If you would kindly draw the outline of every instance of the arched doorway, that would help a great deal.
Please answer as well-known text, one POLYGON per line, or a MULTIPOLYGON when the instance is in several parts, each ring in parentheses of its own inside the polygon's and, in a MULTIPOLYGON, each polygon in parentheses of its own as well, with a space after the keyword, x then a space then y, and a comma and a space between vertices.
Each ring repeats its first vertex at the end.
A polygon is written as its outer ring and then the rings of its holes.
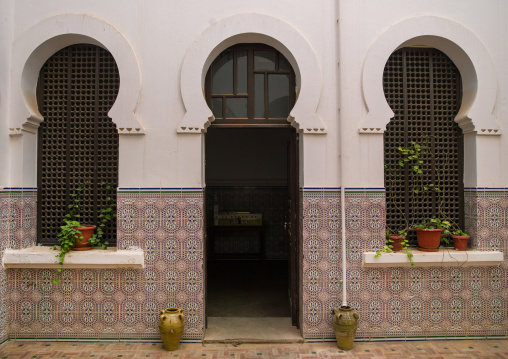
MULTIPOLYGON (((115 60, 108 51, 98 46, 89 44, 76 44, 62 49, 49 58, 41 69, 37 89, 38 108, 44 119, 38 130, 37 183, 38 190, 37 231, 38 242, 47 245, 55 244, 57 236, 73 192, 88 181, 89 183, 81 193, 82 218, 81 223, 99 223, 98 217, 109 195, 116 204, 116 188, 118 184, 118 132, 116 126, 107 115, 117 97, 120 81, 118 69, 115 60), (103 182, 115 189, 108 194, 101 184, 103 182)), ((112 221, 103 238, 111 244, 116 241, 116 221, 112 221)))
POLYGON ((218 322, 229 322, 232 330, 225 336, 237 335, 240 340, 246 317, 254 327, 259 321, 268 320, 282 331, 297 336, 299 294, 298 289, 299 256, 298 235, 298 190, 298 135, 287 119, 296 99, 294 71, 283 55, 274 48, 260 44, 239 44, 224 50, 213 62, 206 76, 205 91, 207 102, 215 117, 205 136, 205 201, 207 229, 207 274, 206 311, 208 327, 205 338, 223 329, 218 322))

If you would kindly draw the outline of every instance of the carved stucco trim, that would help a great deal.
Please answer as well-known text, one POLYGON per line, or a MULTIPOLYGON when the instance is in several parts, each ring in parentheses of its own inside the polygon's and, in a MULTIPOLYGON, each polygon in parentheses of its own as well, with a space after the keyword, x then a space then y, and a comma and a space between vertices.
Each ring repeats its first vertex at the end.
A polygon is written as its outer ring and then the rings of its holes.
POLYGON ((13 45, 13 75, 12 89, 13 99, 13 114, 10 128, 19 128, 35 134, 43 118, 38 109, 36 98, 36 89, 39 72, 46 60, 59 50, 67 46, 79 43, 90 43, 107 49, 114 57, 118 67, 121 79, 119 92, 116 100, 108 115, 117 125, 120 134, 144 134, 144 129, 136 113, 136 108, 141 86, 141 74, 137 57, 131 45, 121 32, 112 25, 101 19, 89 15, 69 13, 57 15, 43 20, 34 25, 21 34, 15 41, 13 45))
POLYGON ((426 45, 439 49, 450 57, 460 71, 463 83, 463 99, 461 107, 455 119, 464 133, 475 132, 479 135, 501 135, 501 130, 492 114, 496 100, 497 82, 493 65, 488 52, 479 39, 471 31, 459 24, 450 20, 433 16, 421 16, 404 20, 389 27, 375 42, 369 50, 364 64, 362 78, 363 95, 369 112, 358 132, 365 134, 382 134, 390 120, 394 115, 385 98, 382 82, 385 63, 393 52, 399 48, 415 45, 426 45))
POLYGON ((254 13, 230 16, 215 23, 209 27, 192 43, 185 56, 181 72, 181 91, 183 102, 187 112, 177 128, 177 133, 198 133, 205 132, 207 127, 214 121, 214 117, 206 102, 203 92, 205 75, 211 63, 222 51, 237 43, 251 43, 262 42, 275 48, 287 58, 295 71, 298 93, 298 99, 288 118, 290 124, 308 134, 326 134, 326 127, 323 121, 317 113, 317 109, 322 87, 322 72, 316 55, 312 47, 302 34, 289 24, 279 19, 270 16, 254 13))

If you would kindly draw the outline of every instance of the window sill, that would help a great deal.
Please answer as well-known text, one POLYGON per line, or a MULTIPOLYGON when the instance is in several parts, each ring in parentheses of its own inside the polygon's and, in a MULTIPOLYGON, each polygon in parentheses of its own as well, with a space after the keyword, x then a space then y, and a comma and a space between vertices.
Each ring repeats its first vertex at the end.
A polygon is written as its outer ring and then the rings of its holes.
MULTIPOLYGON (((458 251, 451 249, 441 249, 437 252, 425 252, 412 249, 413 259, 416 267, 447 266, 492 266, 499 265, 503 260, 503 253, 499 251, 480 251, 476 250, 458 251)), ((363 255, 363 267, 410 267, 406 252, 388 253, 384 253, 379 257, 375 257, 376 252, 365 252, 363 255)))
MULTIPOLYGON (((87 251, 72 251, 65 256, 65 261, 63 267, 71 269, 78 268, 91 268, 95 269, 116 268, 144 268, 144 253, 142 249, 128 250, 118 250, 115 248, 109 248, 105 250, 98 248, 87 251)), ((53 247, 36 246, 20 250, 6 249, 3 255, 3 266, 6 268, 59 268, 58 260, 55 256, 60 252, 50 249, 53 247)))

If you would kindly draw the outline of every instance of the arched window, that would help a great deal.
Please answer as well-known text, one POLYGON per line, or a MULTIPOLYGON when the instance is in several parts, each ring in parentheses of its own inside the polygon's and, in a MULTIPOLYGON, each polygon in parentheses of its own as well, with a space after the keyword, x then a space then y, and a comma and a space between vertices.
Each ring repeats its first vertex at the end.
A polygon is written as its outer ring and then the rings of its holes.
MULTIPOLYGON (((118 182, 118 134, 116 126, 107 115, 117 96, 120 82, 118 69, 115 60, 109 52, 95 45, 80 44, 67 47, 54 54, 45 64, 41 70, 37 89, 38 107, 44 119, 38 130, 38 209, 37 214, 38 234, 38 242, 44 244, 57 244, 57 235, 63 222, 63 217, 67 213, 71 195, 77 187, 89 182, 81 196, 82 214, 81 223, 98 224, 98 216, 106 201, 106 192, 100 184, 104 182, 112 187, 113 200, 116 204, 116 190, 118 182)), ((104 238, 111 243, 116 239, 116 221, 112 221, 104 238)))
POLYGON ((212 109, 215 119, 214 124, 282 124, 287 125, 287 118, 295 102, 295 75, 291 66, 285 57, 275 49, 266 45, 258 44, 240 44, 231 47, 222 52, 212 63, 206 77, 206 97, 208 105, 212 109))
POLYGON ((451 220, 463 229, 464 221, 463 154, 463 132, 454 120, 461 103, 461 79, 459 71, 450 59, 440 51, 432 48, 413 47, 398 50, 391 55, 384 69, 384 89, 386 98, 395 115, 388 125, 384 135, 386 206, 387 229, 394 231, 404 228, 407 223, 414 224, 433 217, 451 220), (401 169, 397 161, 401 158, 398 146, 411 147, 411 141, 421 145, 427 145, 431 154, 423 157, 424 163, 422 167, 424 182, 438 185, 441 192, 428 191, 427 195, 418 197, 417 207, 413 202, 411 191, 414 187, 410 180, 410 168, 401 169))

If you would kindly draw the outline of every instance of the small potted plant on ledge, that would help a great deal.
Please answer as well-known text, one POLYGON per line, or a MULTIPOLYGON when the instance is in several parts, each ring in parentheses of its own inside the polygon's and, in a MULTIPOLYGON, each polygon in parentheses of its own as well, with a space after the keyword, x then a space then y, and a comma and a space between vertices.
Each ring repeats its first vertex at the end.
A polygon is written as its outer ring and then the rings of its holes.
POLYGON ((452 232, 451 235, 452 238, 454 243, 454 248, 457 250, 463 251, 467 250, 468 241, 470 238, 470 236, 461 230, 459 229, 457 230, 452 232))
MULTIPOLYGON (((107 192, 106 205, 101 211, 99 215, 99 225, 81 224, 79 220, 81 211, 80 200, 81 193, 85 187, 90 182, 86 181, 85 186, 79 186, 71 196, 71 202, 68 206, 69 212, 65 215, 63 220, 65 224, 61 226, 61 230, 58 236, 59 246, 55 245, 52 249, 60 251, 56 256, 59 260, 60 268, 57 269, 57 275, 61 274, 66 254, 73 250, 81 251, 93 249, 93 246, 98 246, 107 249, 108 242, 100 243, 104 234, 105 228, 116 216, 114 210, 115 206, 110 195, 111 187, 103 182, 101 184, 107 192), (96 233, 93 232, 97 229, 96 233)), ((58 279, 53 279, 54 285, 59 283, 58 279)))
POLYGON ((396 252, 404 250, 412 267, 414 265, 413 258, 413 254, 410 247, 408 242, 406 239, 407 233, 405 229, 401 229, 395 234, 391 233, 390 230, 386 230, 386 243, 384 247, 380 250, 376 251, 375 257, 380 257, 383 253, 392 252, 396 252))
POLYGON ((435 218, 429 220, 425 220, 419 224, 414 225, 417 234, 418 248, 420 251, 434 252, 438 251, 442 241, 448 245, 448 240, 446 236, 450 234, 449 227, 450 229, 450 221, 442 220, 435 218))

